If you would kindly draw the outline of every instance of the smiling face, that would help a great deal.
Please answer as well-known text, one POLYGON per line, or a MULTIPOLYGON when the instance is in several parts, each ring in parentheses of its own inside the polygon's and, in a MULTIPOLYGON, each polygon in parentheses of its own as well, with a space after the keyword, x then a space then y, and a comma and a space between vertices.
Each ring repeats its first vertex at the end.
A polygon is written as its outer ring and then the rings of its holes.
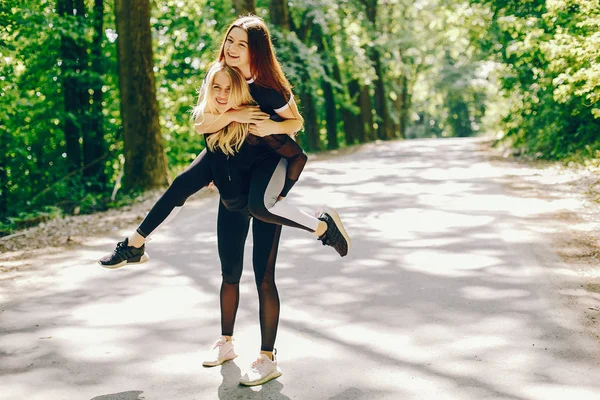
POLYGON ((224 72, 220 71, 215 74, 213 82, 211 88, 211 97, 213 98, 216 108, 221 114, 229 109, 229 97, 231 90, 231 78, 224 72))
POLYGON ((233 27, 228 34, 224 44, 224 55, 226 64, 232 67, 238 68, 246 78, 250 78, 250 53, 248 45, 248 34, 244 29, 237 27, 233 27))

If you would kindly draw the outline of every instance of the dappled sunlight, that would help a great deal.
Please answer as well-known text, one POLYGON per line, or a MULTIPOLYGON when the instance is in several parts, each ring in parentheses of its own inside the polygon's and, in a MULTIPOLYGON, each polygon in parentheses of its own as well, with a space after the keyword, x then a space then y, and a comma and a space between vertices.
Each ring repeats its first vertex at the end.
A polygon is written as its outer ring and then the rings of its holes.
MULTIPOLYGON (((558 263, 537 255, 548 251, 538 232, 528 226, 526 219, 568 203, 513 196, 494 180, 502 174, 483 163, 468 149, 474 142, 440 141, 431 146, 424 140, 370 146, 340 159, 311 162, 288 199, 308 212, 326 204, 338 210, 352 239, 351 253, 343 259, 308 232, 285 227, 281 237, 276 276, 282 309, 276 346, 284 375, 271 385, 253 389, 237 387, 237 379, 260 349, 257 294, 252 269, 252 232, 247 241, 235 335, 240 357, 225 367, 200 369, 202 355, 220 334, 219 293, 221 278, 216 239, 216 201, 186 206, 170 224, 160 229, 148 244, 150 262, 113 271, 100 268, 92 261, 109 251, 120 236, 85 244, 64 258, 40 255, 26 272, 9 263, 3 318, 7 322, 0 343, 10 364, 12 390, 25 380, 48 379, 91 387, 88 382, 99 381, 106 387, 122 388, 125 380, 152 398, 152 386, 144 382, 159 382, 183 393, 213 393, 225 398, 257 398, 304 390, 316 399, 324 391, 341 400, 350 394, 367 398, 448 398, 449 393, 463 393, 461 399, 486 398, 547 400, 555 389, 573 398, 589 399, 600 390, 594 369, 597 363, 575 319, 568 316, 549 294, 548 271, 567 277, 568 272, 558 263), (350 382, 329 379, 332 364, 340 366, 350 382), (85 377, 72 376, 73 369, 86 371, 85 377)), ((588 296, 586 289, 569 288, 568 296, 588 296)))
POLYGON ((416 271, 426 274, 453 277, 459 277, 474 276, 469 270, 477 270, 498 264, 501 260, 495 257, 477 256, 470 254, 456 254, 430 250, 432 251, 414 251, 407 255, 403 259, 405 269, 416 271))
POLYGON ((490 179, 499 177, 503 175, 503 171, 494 168, 486 163, 474 163, 466 167, 433 168, 428 168, 419 174, 420 178, 436 181, 446 181, 450 180, 467 181, 474 179, 490 179))
POLYGON ((488 225, 493 222, 494 218, 490 216, 486 216, 468 215, 461 213, 438 210, 412 209, 407 209, 394 211, 393 213, 385 213, 381 216, 381 220, 387 219, 395 221, 398 224, 397 227, 401 227, 410 232, 427 232, 434 230, 437 232, 442 232, 458 228, 474 228, 488 225))
POLYGON ((518 289, 510 289, 502 290, 481 286, 472 286, 470 287, 465 287, 461 289, 462 294, 465 299, 480 300, 487 300, 506 299, 527 297, 531 294, 527 291, 518 289))
POLYGON ((133 324, 145 322, 155 322, 166 321, 177 317, 180 312, 208 298, 208 294, 204 294, 189 284, 191 280, 184 277, 177 277, 162 281, 160 287, 148 290, 142 294, 125 298, 114 304, 88 304, 75 309, 72 315, 90 325, 103 325, 107 323, 126 324, 133 324))

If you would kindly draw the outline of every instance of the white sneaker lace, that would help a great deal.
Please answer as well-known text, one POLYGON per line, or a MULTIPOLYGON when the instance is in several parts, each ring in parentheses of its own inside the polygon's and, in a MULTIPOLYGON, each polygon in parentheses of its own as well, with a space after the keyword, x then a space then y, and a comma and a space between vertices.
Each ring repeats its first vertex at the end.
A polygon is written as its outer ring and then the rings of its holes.
POLYGON ((212 349, 213 355, 214 358, 215 356, 215 359, 219 359, 225 354, 221 354, 223 353, 223 349, 224 345, 228 342, 221 340, 223 339, 218 339, 214 344, 212 349))
POLYGON ((256 369, 257 370, 259 369, 258 366, 263 364, 264 363, 264 359, 263 358, 259 358, 253 362, 251 366, 252 369, 256 369))

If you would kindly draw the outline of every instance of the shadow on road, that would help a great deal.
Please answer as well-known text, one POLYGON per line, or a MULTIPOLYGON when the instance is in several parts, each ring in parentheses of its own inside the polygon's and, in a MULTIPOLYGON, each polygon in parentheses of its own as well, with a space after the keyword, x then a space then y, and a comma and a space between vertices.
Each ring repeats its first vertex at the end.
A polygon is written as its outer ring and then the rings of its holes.
MULTIPOLYGON (((548 247, 525 227, 529 215, 547 210, 548 202, 534 197, 518 198, 504 189, 502 172, 488 166, 474 141, 442 140, 436 141, 386 142, 340 158, 310 164, 288 198, 306 208, 325 198, 343 217, 353 241, 352 253, 343 260, 304 231, 284 228, 278 260, 277 281, 282 303, 279 340, 286 344, 284 376, 257 389, 239 386, 240 368, 233 362, 221 366, 222 383, 217 388, 211 373, 188 365, 197 365, 196 349, 211 344, 219 328, 218 299, 220 271, 216 250, 216 198, 183 212, 148 245, 152 261, 146 265, 113 273, 89 272, 90 264, 81 262, 82 254, 64 255, 53 268, 35 267, 16 276, 40 281, 27 284, 28 294, 5 302, 3 335, 12 338, 6 354, 11 364, 0 372, 18 381, 20 376, 55 373, 63 383, 83 385, 99 380, 108 382, 132 369, 157 361, 145 374, 164 376, 164 383, 179 387, 192 380, 195 386, 182 393, 217 393, 220 399, 286 399, 305 392, 309 398, 349 399, 392 398, 477 398, 529 400, 556 387, 568 394, 600 390, 595 370, 597 349, 588 349, 577 325, 556 315, 560 306, 548 293, 548 279, 540 265, 539 253, 548 247), (109 335, 102 347, 79 359, 60 338, 77 337, 84 349, 87 334, 109 335), (96 371, 85 381, 63 375, 59 370, 84 367, 96 371), (60 327, 58 340, 39 341, 38 337, 48 336, 60 327), (115 367, 111 357, 126 360, 126 364, 115 367), (188 367, 171 372, 168 367, 179 363, 188 367)), ((252 244, 249 240, 238 322, 254 320, 256 313, 255 289, 249 259, 252 244)), ((93 399, 138 399, 142 392, 134 391, 99 396, 93 399)), ((108 249, 106 245, 86 247, 90 261, 108 249)), ((560 262, 544 256, 544 269, 561 269, 560 262)))
POLYGON ((116 393, 111 394, 103 395, 92 398, 91 400, 142 400, 145 398, 142 395, 143 391, 128 391, 124 392, 116 393))

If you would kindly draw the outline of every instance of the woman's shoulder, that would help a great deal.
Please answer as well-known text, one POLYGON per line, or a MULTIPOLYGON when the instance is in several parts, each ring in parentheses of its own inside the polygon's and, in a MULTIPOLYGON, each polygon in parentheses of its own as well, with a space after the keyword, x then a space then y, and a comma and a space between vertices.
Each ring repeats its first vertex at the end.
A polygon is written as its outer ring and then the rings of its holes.
POLYGON ((254 93, 268 98, 275 99, 282 99, 287 102, 291 96, 290 92, 285 91, 285 89, 280 89, 257 84, 253 82, 250 86, 251 93, 254 95, 254 93))
POLYGON ((272 109, 276 112, 284 107, 286 107, 291 98, 291 94, 286 94, 274 88, 252 84, 250 90, 251 88, 251 95, 259 105, 263 106, 267 106, 272 109))

